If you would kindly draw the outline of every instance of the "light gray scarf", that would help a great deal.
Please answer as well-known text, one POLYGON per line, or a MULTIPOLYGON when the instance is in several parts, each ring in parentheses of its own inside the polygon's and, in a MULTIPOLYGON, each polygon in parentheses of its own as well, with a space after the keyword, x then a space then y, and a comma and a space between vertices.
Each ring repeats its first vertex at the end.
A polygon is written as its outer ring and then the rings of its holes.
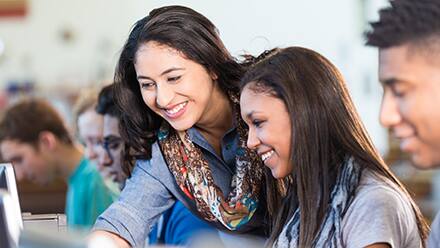
MULTIPOLYGON (((350 192, 353 192, 357 187, 359 183, 361 172, 360 168, 354 163, 353 159, 349 159, 345 164, 337 177, 336 183, 331 194, 331 205, 325 217, 324 221, 316 238, 315 238, 313 247, 343 247, 342 242, 342 234, 341 225, 342 219, 352 199, 350 199, 350 192)), ((299 246, 300 214, 300 209, 298 208, 294 213, 292 217, 284 227, 280 235, 274 243, 273 247, 289 247, 294 248, 299 246)))

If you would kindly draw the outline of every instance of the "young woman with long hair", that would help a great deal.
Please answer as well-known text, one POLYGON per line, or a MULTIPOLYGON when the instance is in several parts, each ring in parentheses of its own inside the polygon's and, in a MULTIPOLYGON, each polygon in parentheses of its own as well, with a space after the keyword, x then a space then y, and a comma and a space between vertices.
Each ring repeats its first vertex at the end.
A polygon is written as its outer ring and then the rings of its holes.
POLYGON ((301 47, 290 47, 283 49, 275 49, 266 53, 250 68, 242 79, 240 104, 243 118, 249 127, 248 147, 256 151, 261 157, 266 167, 266 180, 268 212, 271 218, 271 234, 269 245, 278 247, 423 247, 428 228, 418 208, 404 187, 388 168, 373 145, 356 111, 342 77, 334 65, 318 53, 301 47))
POLYGON ((205 17, 192 9, 180 6, 167 6, 154 10, 135 24, 121 52, 115 75, 115 98, 123 113, 121 119, 121 135, 132 148, 131 154, 138 154, 136 165, 121 194, 121 198, 99 217, 95 226, 96 234, 108 234, 123 245, 141 246, 150 230, 161 214, 179 200, 196 215, 225 232, 253 234, 263 236, 267 233, 263 223, 265 205, 260 202, 260 189, 263 182, 263 164, 255 153, 246 147, 247 128, 240 116, 239 103, 239 81, 245 70, 245 66, 238 63, 229 53, 220 39, 216 27, 205 17))

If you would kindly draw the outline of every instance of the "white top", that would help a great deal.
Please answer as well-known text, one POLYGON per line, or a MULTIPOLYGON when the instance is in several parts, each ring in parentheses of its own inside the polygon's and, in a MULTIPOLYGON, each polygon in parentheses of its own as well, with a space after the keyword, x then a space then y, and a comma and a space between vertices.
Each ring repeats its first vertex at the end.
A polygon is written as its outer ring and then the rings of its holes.
POLYGON ((342 224, 342 233, 343 243, 345 247, 363 247, 377 243, 387 243, 392 247, 421 247, 422 243, 419 234, 414 212, 407 196, 391 183, 387 183, 389 179, 379 179, 379 177, 368 171, 364 171, 364 174, 362 178, 355 197, 343 219, 342 224))

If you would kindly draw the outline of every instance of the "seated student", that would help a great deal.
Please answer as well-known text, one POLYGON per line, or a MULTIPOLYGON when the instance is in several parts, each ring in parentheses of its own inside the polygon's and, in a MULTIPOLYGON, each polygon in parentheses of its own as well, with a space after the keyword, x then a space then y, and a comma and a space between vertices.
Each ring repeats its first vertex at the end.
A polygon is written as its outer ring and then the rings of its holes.
POLYGON ((121 189, 122 189, 126 179, 131 172, 133 161, 123 159, 125 151, 128 147, 122 140, 119 130, 119 121, 121 114, 121 112, 114 102, 113 95, 113 85, 108 85, 101 89, 98 96, 97 104, 95 109, 97 114, 103 118, 103 135, 102 133, 103 140, 97 153, 98 157, 97 162, 98 168, 105 177, 111 178, 112 181, 118 184, 121 189))
POLYGON ((120 193, 120 185, 113 180, 113 176, 110 175, 107 170, 99 166, 100 154, 102 154, 103 138, 103 116, 95 111, 98 101, 98 92, 93 89, 88 89, 80 94, 80 95, 74 106, 74 112, 76 123, 78 137, 85 147, 85 151, 84 153, 85 157, 93 162, 93 164, 98 166, 98 170, 103 178, 106 185, 116 198, 120 193))
POLYGON ((102 142, 103 122, 103 116, 96 113, 95 109, 97 101, 98 92, 92 89, 88 89, 88 90, 81 92, 75 104, 74 109, 75 120, 77 135, 80 140, 84 145, 85 149, 84 156, 95 163, 98 157, 97 150, 102 142))
MULTIPOLYGON (((130 175, 132 170, 134 161, 127 159, 123 161, 124 153, 129 152, 129 146, 122 141, 119 130, 121 111, 117 106, 113 98, 114 90, 114 84, 104 87, 100 92, 98 98, 98 103, 96 107, 97 112, 102 115, 104 120, 103 124, 103 149, 98 150, 98 168, 102 171, 106 171, 106 174, 110 175, 114 181, 120 184, 122 190, 126 177, 130 175)), ((205 232, 214 230, 212 227, 192 214, 179 200, 174 205, 163 214, 159 222, 161 224, 156 224, 149 236, 149 244, 186 245, 189 243, 194 236, 201 232, 205 232)))
POLYGON ((301 47, 290 47, 264 53, 243 77, 240 103, 242 115, 249 127, 247 146, 258 153, 266 166, 268 208, 272 223, 272 231, 269 244, 276 247, 422 247, 427 234, 427 226, 418 208, 404 187, 392 173, 383 161, 373 145, 357 114, 341 75, 332 63, 316 52, 301 47))
POLYGON ((91 166, 89 160, 85 158, 81 147, 73 142, 61 117, 51 105, 45 101, 36 99, 21 101, 7 110, 0 122, 0 151, 3 159, 12 162, 18 180, 27 179, 40 184, 47 184, 57 177, 63 178, 67 183, 68 187, 66 203, 67 226, 82 228, 91 227, 98 216, 113 202, 115 195, 108 190, 95 166, 91 166))

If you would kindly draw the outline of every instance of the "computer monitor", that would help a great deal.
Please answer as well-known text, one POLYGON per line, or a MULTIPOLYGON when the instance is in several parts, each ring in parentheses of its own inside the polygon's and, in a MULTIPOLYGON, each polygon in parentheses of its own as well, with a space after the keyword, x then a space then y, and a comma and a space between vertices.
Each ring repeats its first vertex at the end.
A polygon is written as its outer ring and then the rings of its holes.
POLYGON ((21 215, 21 211, 18 194, 15 175, 13 167, 11 163, 0 163, 0 189, 3 189, 8 192, 11 197, 13 208, 13 213, 14 217, 13 220, 15 220, 21 231, 23 228, 23 223, 21 215))
MULTIPOLYGON (((0 163, 0 248, 15 248, 19 247, 30 248, 56 248, 60 247, 67 248, 80 248, 93 247, 87 245, 86 236, 72 235, 69 233, 60 233, 49 230, 43 227, 38 229, 28 228, 23 231, 23 224, 19 202, 14 170, 10 163, 0 163)), ((107 245, 94 246, 97 247, 112 247, 107 245)))
POLYGON ((17 216, 17 222, 18 222, 21 229, 23 228, 23 222, 21 216, 21 210, 19 200, 15 175, 13 167, 11 163, 0 163, 0 189, 3 189, 7 191, 11 195, 14 206, 15 212, 17 216))
POLYGON ((15 205, 10 193, 3 189, 0 189, 0 247, 9 248, 14 248, 18 247, 21 229, 17 220, 15 205))

